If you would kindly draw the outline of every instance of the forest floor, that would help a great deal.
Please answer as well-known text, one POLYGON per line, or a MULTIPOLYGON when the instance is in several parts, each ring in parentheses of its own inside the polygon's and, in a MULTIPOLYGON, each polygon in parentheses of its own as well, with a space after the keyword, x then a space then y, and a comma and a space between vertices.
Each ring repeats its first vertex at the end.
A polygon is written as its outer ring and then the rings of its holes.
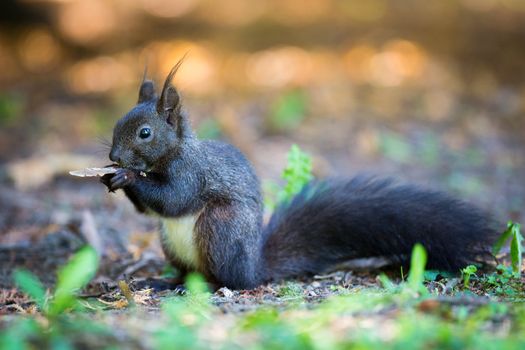
MULTIPOLYGON (((107 149, 95 156, 94 149, 79 145, 70 117, 71 108, 67 104, 53 109, 44 120, 61 117, 60 134, 44 137, 47 124, 43 123, 34 132, 33 146, 20 142, 16 133, 9 133, 3 140, 4 158, 0 168, 0 348, 116 348, 159 349, 169 347, 192 348, 390 348, 517 348, 525 346, 525 281, 510 270, 508 258, 502 257, 503 266, 451 275, 433 271, 407 278, 408 271, 376 269, 381 260, 356 261, 353 268, 303 279, 267 284, 250 291, 234 291, 224 288, 207 295, 197 280, 186 282, 189 292, 172 289, 170 282, 175 272, 167 266, 160 249, 155 218, 138 215, 122 193, 109 194, 96 179, 79 179, 67 175, 68 170, 107 164, 107 149), (66 262, 87 242, 101 259, 83 264, 66 262), (70 282, 75 286, 87 285, 76 298, 63 297, 63 286, 70 282), (96 267, 97 273, 88 285, 82 276, 96 267), (30 271, 33 277, 13 273, 21 268, 30 271), (44 287, 34 289, 35 278, 41 281, 44 287)), ((496 217, 504 232, 507 220, 524 222, 525 175, 524 146, 518 128, 512 132, 499 127, 489 118, 461 119, 435 124, 413 120, 393 122, 375 121, 367 114, 344 119, 314 118, 302 121, 291 131, 261 131, 258 125, 264 116, 226 115, 222 123, 210 126, 198 104, 194 102, 196 132, 202 137, 224 137, 241 148, 253 163, 263 181, 263 189, 272 188, 265 179, 277 179, 286 163, 285 155, 291 143, 300 144, 313 157, 314 175, 319 177, 370 172, 449 191, 476 204, 496 217)), ((92 125, 94 113, 76 113, 92 125)), ((96 126, 108 133, 111 129, 111 120, 104 120, 104 124, 96 126)), ((255 105, 244 105, 235 110, 258 111, 255 105)), ((104 113, 118 115, 120 109, 104 113)), ((421 271, 425 264, 416 259, 421 271)))
POLYGON ((59 175, 37 189, 26 192, 4 182, 0 191, 2 206, 1 219, 6 232, 0 240, 0 348, 84 347, 93 348, 163 348, 167 347, 196 348, 368 348, 372 347, 449 348, 518 348, 525 345, 525 299, 524 280, 502 266, 474 273, 466 283, 464 274, 450 275, 429 270, 415 282, 406 279, 407 271, 381 271, 374 268, 375 260, 359 261, 361 268, 324 274, 304 279, 268 284, 249 291, 234 291, 224 288, 208 295, 197 280, 189 283, 189 291, 172 290, 170 282, 174 272, 165 263, 159 246, 156 222, 151 218, 138 215, 122 194, 110 194, 94 179, 76 179, 59 175), (57 274, 73 253, 88 242, 101 258, 96 276, 81 292, 75 302, 54 315, 50 306, 57 297, 53 289, 57 274), (17 289, 13 281, 13 270, 24 267, 40 279, 47 290, 44 304, 40 304, 17 289), (81 311, 68 312, 80 306, 81 311))

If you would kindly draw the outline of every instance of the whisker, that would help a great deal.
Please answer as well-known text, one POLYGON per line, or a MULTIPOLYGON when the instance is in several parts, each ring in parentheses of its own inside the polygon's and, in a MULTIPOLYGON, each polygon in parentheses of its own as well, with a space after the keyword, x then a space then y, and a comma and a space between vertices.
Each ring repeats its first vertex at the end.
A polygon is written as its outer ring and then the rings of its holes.
POLYGON ((101 155, 105 155, 107 158, 108 150, 106 149, 99 148, 99 149, 94 150, 94 152, 97 156, 101 155))
POLYGON ((112 142, 105 137, 103 136, 98 136, 97 139, 100 144, 105 147, 103 148, 111 149, 112 145, 112 142))

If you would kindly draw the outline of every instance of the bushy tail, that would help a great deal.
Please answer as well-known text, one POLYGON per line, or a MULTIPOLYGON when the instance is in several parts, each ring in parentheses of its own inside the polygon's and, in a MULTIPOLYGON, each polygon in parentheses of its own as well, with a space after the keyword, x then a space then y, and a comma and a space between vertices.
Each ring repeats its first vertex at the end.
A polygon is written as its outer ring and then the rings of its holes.
POLYGON ((350 180, 325 180, 309 184, 288 204, 277 209, 265 230, 264 258, 266 267, 265 272, 267 279, 276 280, 299 275, 320 273, 335 265, 352 259, 372 257, 386 257, 396 264, 408 265, 412 248, 416 243, 420 243, 426 248, 428 255, 427 268, 455 271, 475 261, 480 255, 488 252, 496 233, 492 226, 491 218, 477 208, 437 191, 422 190, 414 186, 395 184, 391 179, 378 179, 370 177, 357 177, 350 180))

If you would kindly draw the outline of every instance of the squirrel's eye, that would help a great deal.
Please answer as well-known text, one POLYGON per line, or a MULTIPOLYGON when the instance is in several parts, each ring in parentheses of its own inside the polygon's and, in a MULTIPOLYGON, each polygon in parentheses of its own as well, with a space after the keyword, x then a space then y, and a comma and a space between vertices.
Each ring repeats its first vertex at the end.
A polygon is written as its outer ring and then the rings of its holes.
POLYGON ((151 135, 151 129, 146 127, 140 130, 139 135, 140 138, 145 139, 149 138, 151 135))

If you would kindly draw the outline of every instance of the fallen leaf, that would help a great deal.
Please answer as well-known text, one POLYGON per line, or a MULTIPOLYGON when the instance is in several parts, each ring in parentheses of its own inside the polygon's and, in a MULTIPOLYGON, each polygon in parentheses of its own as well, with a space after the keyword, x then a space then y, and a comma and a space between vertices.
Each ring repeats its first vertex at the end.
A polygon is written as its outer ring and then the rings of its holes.
POLYGON ((225 287, 223 287, 218 290, 217 289, 217 294, 221 294, 225 297, 228 298, 232 298, 234 295, 234 293, 229 289, 225 287))
POLYGON ((98 298, 97 299, 98 301, 112 308, 117 309, 121 309, 126 308, 129 304, 127 300, 125 298, 113 301, 106 301, 102 299, 98 298))
POLYGON ((423 301, 419 303, 418 308, 420 311, 425 312, 430 312, 434 311, 439 308, 439 307, 441 304, 438 300, 432 299, 426 299, 428 300, 423 300, 423 301))
POLYGON ((79 170, 70 171, 69 174, 74 176, 83 177, 88 177, 103 176, 107 174, 114 174, 119 169, 111 167, 99 168, 98 168, 92 167, 94 168, 87 168, 79 170))

